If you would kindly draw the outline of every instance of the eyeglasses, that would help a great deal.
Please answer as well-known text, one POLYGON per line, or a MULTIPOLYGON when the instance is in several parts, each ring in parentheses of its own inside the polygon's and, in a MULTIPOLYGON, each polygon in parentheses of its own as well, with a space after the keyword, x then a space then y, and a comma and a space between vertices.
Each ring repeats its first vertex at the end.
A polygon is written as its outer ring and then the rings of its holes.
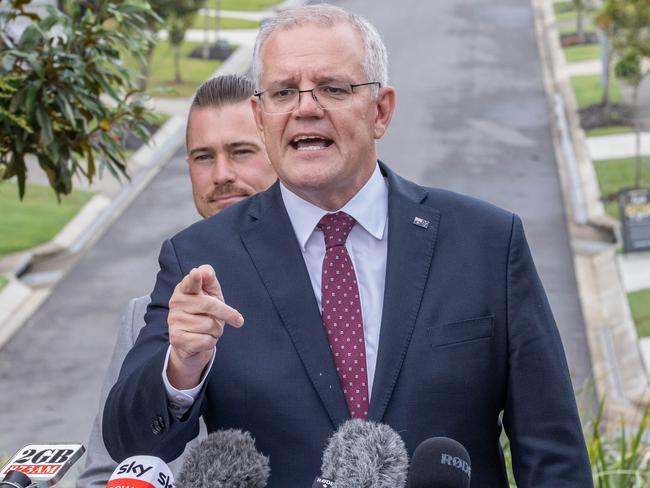
POLYGON ((344 108, 348 106, 354 93, 354 89, 358 87, 373 85, 381 86, 381 82, 365 82, 367 83, 349 84, 326 84, 320 85, 308 90, 300 90, 296 88, 284 88, 270 89, 255 93, 261 103, 263 111, 268 114, 284 114, 291 113, 298 107, 301 93, 311 93, 312 97, 321 109, 328 110, 335 110, 344 108))

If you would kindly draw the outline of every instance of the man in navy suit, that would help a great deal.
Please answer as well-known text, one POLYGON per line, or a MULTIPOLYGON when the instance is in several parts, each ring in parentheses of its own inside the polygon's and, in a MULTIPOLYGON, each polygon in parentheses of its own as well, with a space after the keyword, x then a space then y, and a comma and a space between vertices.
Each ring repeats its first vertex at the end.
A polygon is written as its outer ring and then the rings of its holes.
POLYGON ((309 486, 319 471, 320 457, 329 435, 349 417, 366 418, 388 424, 401 434, 410 453, 427 437, 448 436, 464 444, 472 459, 472 487, 508 487, 499 440, 503 424, 511 442, 516 480, 519 486, 592 487, 590 469, 561 341, 528 248, 519 217, 486 203, 442 190, 421 187, 398 176, 376 158, 375 141, 383 136, 395 108, 395 90, 387 85, 386 52, 378 33, 367 21, 345 10, 323 4, 287 10, 263 25, 256 43, 254 71, 258 92, 251 102, 258 127, 280 181, 269 189, 179 233, 162 245, 159 273, 144 328, 109 397, 104 416, 104 433, 109 451, 116 459, 145 451, 172 460, 196 433, 201 414, 209 430, 238 427, 252 433, 260 450, 271 458, 270 487, 309 486))

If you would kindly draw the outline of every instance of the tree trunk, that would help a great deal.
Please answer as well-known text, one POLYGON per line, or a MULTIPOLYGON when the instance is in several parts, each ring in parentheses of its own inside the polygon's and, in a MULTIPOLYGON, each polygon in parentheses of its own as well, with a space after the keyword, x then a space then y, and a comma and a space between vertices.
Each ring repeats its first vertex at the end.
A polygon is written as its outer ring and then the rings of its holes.
POLYGON ((610 78, 611 70, 610 66, 611 62, 611 52, 609 48, 609 41, 606 35, 600 32, 601 56, 602 71, 601 74, 601 84, 603 88, 601 100, 601 105, 606 114, 609 110, 609 101, 610 78))
POLYGON ((209 59, 209 27, 210 19, 209 10, 210 12, 209 6, 206 2, 206 7, 204 10, 204 42, 202 48, 202 55, 203 59, 209 59))
POLYGON ((641 130, 639 118, 638 95, 639 87, 640 83, 638 83, 634 86, 633 97, 633 107, 635 135, 635 148, 636 152, 635 171, 635 188, 640 188, 641 170, 642 161, 641 154, 641 130))
POLYGON ((577 37, 581 43, 584 42, 583 14, 583 10, 584 9, 580 8, 577 10, 576 21, 576 31, 577 37))
POLYGON ((145 60, 141 67, 140 74, 140 79, 138 82, 138 88, 143 91, 147 89, 148 79, 150 72, 150 67, 155 46, 155 43, 151 42, 148 46, 147 50, 145 54, 145 60))
POLYGON ((174 47, 175 54, 174 52, 175 81, 178 84, 182 83, 180 64, 181 52, 180 45, 178 45, 174 47))

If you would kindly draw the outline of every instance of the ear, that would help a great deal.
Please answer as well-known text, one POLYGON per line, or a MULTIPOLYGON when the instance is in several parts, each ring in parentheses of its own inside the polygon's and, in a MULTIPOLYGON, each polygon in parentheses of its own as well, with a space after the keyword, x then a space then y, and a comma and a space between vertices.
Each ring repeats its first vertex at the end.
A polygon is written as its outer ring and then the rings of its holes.
POLYGON ((250 98, 251 106, 255 120, 256 126, 260 137, 263 143, 265 144, 264 132, 263 127, 263 120, 262 115, 263 115, 260 98, 254 95, 250 98))
POLYGON ((390 86, 386 86, 381 88, 380 88, 377 100, 376 101, 377 112, 374 124, 374 138, 379 139, 383 136, 392 118, 393 112, 394 114, 396 93, 394 88, 390 86))

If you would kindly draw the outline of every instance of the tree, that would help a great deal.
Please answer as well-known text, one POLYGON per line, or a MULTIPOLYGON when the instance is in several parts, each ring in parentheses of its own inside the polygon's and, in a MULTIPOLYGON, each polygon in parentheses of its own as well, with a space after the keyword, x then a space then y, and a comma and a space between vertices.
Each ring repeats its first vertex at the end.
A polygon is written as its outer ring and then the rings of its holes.
POLYGON ((120 174, 126 176, 126 156, 123 142, 130 131, 145 141, 150 137, 144 124, 153 116, 145 107, 129 73, 120 60, 120 49, 141 56, 150 37, 144 28, 154 14, 145 0, 110 0, 88 4, 83 15, 78 8, 71 16, 50 6, 44 19, 23 9, 30 0, 11 0, 9 9, 0 10, 0 181, 17 177, 19 198, 24 197, 27 175, 26 157, 35 157, 58 197, 72 190, 74 176, 81 176, 92 182, 97 173, 106 170, 119 179, 120 174), (16 40, 9 35, 7 26, 19 17, 29 17, 31 22, 16 40))
POLYGON ((175 82, 182 83, 182 77, 180 67, 180 59, 181 55, 180 50, 181 45, 184 40, 186 32, 193 23, 196 15, 205 2, 205 0, 184 0, 175 2, 175 9, 166 22, 167 26, 170 44, 172 45, 174 52, 175 82))
POLYGON ((615 74, 618 78, 626 81, 633 88, 633 98, 636 157, 635 172, 635 181, 634 186, 639 188, 640 184, 642 159, 641 158, 641 130, 639 118, 638 95, 640 85, 644 78, 649 72, 642 69, 641 62, 642 58, 638 50, 630 47, 616 64, 615 69, 615 74))
POLYGON ((576 11, 576 34, 580 42, 584 42, 584 17, 587 12, 592 9, 592 3, 588 0, 572 0, 573 5, 576 11))
POLYGON ((636 140, 636 159, 635 186, 639 186, 640 182, 641 159, 640 148, 640 126, 638 104, 638 90, 645 77, 650 73, 644 66, 650 59, 650 2, 646 0, 607 0, 596 16, 597 23, 607 34, 611 42, 613 53, 618 60, 615 66, 615 75, 619 78, 626 81, 633 89, 633 99, 636 140))

